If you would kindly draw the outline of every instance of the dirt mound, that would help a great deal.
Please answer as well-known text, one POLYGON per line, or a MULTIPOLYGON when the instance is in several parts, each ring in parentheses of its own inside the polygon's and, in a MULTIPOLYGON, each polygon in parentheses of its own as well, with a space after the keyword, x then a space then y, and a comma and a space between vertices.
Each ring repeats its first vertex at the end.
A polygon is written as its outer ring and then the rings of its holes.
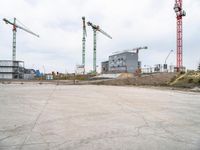
POLYGON ((120 78, 112 80, 99 82, 96 84, 111 85, 151 85, 155 86, 168 85, 172 79, 176 76, 176 73, 155 73, 157 74, 145 75, 140 76, 142 77, 140 77, 121 78, 125 76, 123 76, 120 78))
POLYGON ((134 74, 132 73, 121 73, 118 78, 118 79, 122 79, 133 78, 134 76, 134 74))

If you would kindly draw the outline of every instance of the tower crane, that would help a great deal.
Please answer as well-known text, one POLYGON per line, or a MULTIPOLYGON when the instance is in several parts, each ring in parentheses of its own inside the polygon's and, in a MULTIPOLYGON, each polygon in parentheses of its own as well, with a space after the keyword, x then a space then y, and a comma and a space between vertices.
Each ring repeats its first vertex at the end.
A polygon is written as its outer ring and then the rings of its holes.
POLYGON ((86 38, 87 34, 86 29, 85 17, 83 15, 82 19, 83 23, 83 32, 82 45, 82 64, 84 68, 84 74, 85 72, 85 48, 86 38))
POLYGON ((96 42, 97 44, 96 39, 96 34, 98 30, 100 32, 109 38, 112 39, 112 37, 104 31, 97 25, 92 24, 91 22, 87 22, 87 25, 92 27, 93 31, 93 72, 96 73, 96 42))
POLYGON ((5 21, 6 24, 9 24, 13 26, 13 42, 12 49, 13 47, 12 51, 13 49, 12 54, 12 60, 15 61, 16 59, 16 36, 17 28, 18 28, 33 35, 37 37, 39 37, 39 35, 34 33, 34 32, 31 31, 27 29, 16 24, 16 20, 18 19, 14 18, 14 22, 11 22, 5 18, 2 20, 5 21))
POLYGON ((129 52, 136 51, 137 55, 138 54, 140 50, 144 49, 148 49, 148 47, 146 46, 142 47, 139 47, 128 50, 126 50, 114 52, 114 54, 126 52, 129 52))
POLYGON ((177 71, 180 71, 183 66, 183 42, 182 42, 183 40, 182 39, 183 35, 182 30, 183 32, 182 27, 182 17, 185 16, 186 16, 186 12, 182 9, 182 0, 175 0, 174 10, 176 14, 177 24, 177 71))

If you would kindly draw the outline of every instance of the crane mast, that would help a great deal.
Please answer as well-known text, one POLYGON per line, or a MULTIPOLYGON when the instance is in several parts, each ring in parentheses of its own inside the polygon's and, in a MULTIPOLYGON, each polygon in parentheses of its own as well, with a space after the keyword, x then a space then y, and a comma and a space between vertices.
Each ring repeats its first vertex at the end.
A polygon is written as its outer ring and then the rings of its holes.
POLYGON ((16 24, 16 20, 18 19, 14 18, 14 22, 13 23, 8 20, 5 18, 2 20, 5 21, 6 24, 9 24, 13 26, 13 38, 12 53, 12 60, 15 61, 16 59, 16 36, 17 28, 18 28, 25 31, 26 32, 27 32, 35 36, 39 37, 40 36, 27 29, 16 24))
POLYGON ((184 16, 186 16, 186 12, 182 9, 182 0, 175 0, 174 10, 176 14, 177 24, 177 62, 176 67, 177 65, 177 71, 181 71, 181 69, 183 66, 183 38, 182 40, 183 36, 182 20, 183 15, 184 16))
POLYGON ((96 63, 96 54, 97 40, 96 39, 97 35, 97 31, 101 32, 103 34, 109 38, 112 39, 112 37, 104 31, 101 29, 100 28, 98 25, 95 25, 90 22, 87 22, 87 25, 92 27, 93 31, 93 72, 96 73, 96 66, 97 68, 96 63))
POLYGON ((82 17, 83 25, 83 32, 82 45, 82 64, 84 68, 84 75, 85 73, 85 48, 86 38, 87 34, 86 29, 85 17, 82 17))
POLYGON ((12 60, 15 61, 16 59, 16 31, 17 33, 16 26, 16 18, 14 18, 13 29, 13 49, 12 60))

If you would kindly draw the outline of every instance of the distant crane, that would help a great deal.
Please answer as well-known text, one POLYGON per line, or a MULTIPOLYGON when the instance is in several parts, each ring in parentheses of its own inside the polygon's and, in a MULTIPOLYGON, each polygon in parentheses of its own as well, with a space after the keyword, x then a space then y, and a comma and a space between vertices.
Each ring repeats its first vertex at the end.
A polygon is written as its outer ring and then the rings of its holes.
POLYGON ((167 65, 167 61, 170 55, 173 51, 174 50, 170 50, 170 51, 167 56, 164 63, 164 67, 163 65, 165 71, 169 71, 166 69, 168 68, 167 65))
POLYGON ((172 50, 171 49, 165 60, 164 64, 166 64, 167 60, 172 52, 174 51, 172 50))
POLYGON ((82 19, 83 23, 83 32, 82 45, 82 63, 84 70, 84 72, 83 72, 85 75, 85 48, 86 38, 87 34, 86 29, 85 17, 83 15, 82 19))
POLYGON ((93 72, 96 73, 96 66, 97 68, 96 63, 96 42, 97 44, 96 39, 96 32, 99 31, 100 32, 109 38, 112 39, 112 37, 104 31, 101 29, 100 28, 98 25, 95 25, 90 22, 87 22, 87 25, 92 27, 93 31, 93 41, 94 39, 93 44, 93 72))
POLYGON ((148 49, 148 47, 146 46, 142 47, 139 47, 127 50, 119 51, 112 53, 115 54, 126 52, 129 52, 136 51, 137 55, 138 54, 140 50, 144 49, 148 49))
POLYGON ((181 71, 181 69, 183 66, 183 39, 182 41, 183 36, 182 21, 182 17, 187 15, 185 14, 187 13, 183 10, 182 9, 182 0, 175 0, 174 10, 176 14, 177 24, 177 71, 181 71))
POLYGON ((16 24, 16 18, 14 18, 14 22, 13 23, 8 20, 5 18, 2 20, 5 21, 6 24, 9 24, 13 26, 13 49, 12 60, 15 61, 16 59, 16 36, 17 28, 24 30, 24 31, 29 33, 35 36, 39 37, 40 36, 36 34, 31 31, 16 24))

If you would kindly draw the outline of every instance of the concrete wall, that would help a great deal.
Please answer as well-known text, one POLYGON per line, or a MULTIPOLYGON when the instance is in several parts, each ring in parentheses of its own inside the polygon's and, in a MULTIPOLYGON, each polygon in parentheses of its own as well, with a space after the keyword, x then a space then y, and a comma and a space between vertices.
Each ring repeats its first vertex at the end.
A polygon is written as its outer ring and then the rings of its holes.
POLYGON ((0 67, 0 73, 8 72, 11 73, 13 72, 13 68, 9 67, 0 67))
POLYGON ((138 54, 137 53, 133 53, 125 56, 128 58, 126 59, 127 71, 128 72, 132 73, 135 72, 138 68, 138 54))
POLYGON ((35 75, 33 74, 24 74, 24 79, 26 80, 30 80, 34 79, 35 75))
POLYGON ((0 66, 5 66, 10 67, 8 66, 12 67, 10 66, 16 66, 16 67, 20 66, 23 67, 23 63, 25 62, 19 61, 5 60, 0 60, 0 66))
POLYGON ((0 74, 0 79, 13 79, 13 75, 11 74, 0 74))
POLYGON ((0 66, 13 66, 13 62, 11 61, 0 61, 0 66))

